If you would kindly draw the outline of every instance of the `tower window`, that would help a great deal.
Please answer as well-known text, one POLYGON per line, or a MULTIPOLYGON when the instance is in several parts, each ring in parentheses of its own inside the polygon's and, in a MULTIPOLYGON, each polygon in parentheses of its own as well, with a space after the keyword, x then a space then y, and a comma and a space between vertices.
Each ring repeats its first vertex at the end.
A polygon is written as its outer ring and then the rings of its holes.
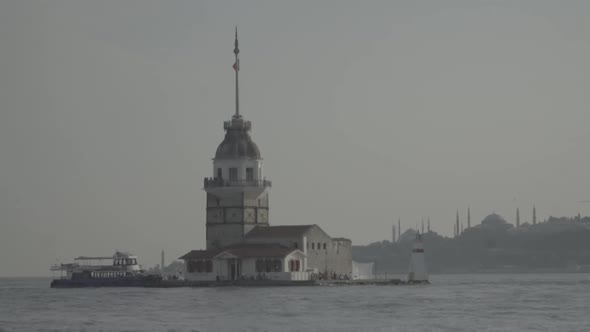
POLYGON ((312 250, 315 249, 315 243, 312 242, 311 248, 312 250))
POLYGON ((253 168, 246 168, 246 180, 250 181, 254 180, 253 168))
POLYGON ((217 177, 218 179, 222 179, 222 168, 218 168, 217 171, 217 177))
POLYGON ((237 181, 238 179, 238 172, 237 168, 229 168, 229 180, 232 181, 237 181))

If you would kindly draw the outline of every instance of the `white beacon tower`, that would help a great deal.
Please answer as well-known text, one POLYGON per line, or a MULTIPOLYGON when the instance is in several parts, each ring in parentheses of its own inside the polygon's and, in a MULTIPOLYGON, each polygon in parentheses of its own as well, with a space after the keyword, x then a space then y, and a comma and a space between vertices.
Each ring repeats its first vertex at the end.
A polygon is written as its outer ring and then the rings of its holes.
POLYGON ((417 283, 429 283, 428 278, 425 261, 424 254, 424 249, 422 241, 422 237, 420 233, 417 233, 416 237, 413 244, 412 254, 411 254, 409 271, 408 276, 408 283, 414 284, 417 283))

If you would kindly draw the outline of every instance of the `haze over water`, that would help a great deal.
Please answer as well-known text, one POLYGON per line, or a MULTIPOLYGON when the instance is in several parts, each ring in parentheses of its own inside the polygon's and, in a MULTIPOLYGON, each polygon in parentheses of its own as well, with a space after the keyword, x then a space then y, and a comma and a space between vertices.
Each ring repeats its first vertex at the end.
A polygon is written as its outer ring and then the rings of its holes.
POLYGON ((590 318, 587 306, 590 301, 590 274, 493 274, 489 275, 435 275, 430 286, 259 287, 245 288, 236 287, 157 289, 136 288, 50 289, 48 279, 0 279, 0 331, 248 331, 586 331, 590 330, 590 318))

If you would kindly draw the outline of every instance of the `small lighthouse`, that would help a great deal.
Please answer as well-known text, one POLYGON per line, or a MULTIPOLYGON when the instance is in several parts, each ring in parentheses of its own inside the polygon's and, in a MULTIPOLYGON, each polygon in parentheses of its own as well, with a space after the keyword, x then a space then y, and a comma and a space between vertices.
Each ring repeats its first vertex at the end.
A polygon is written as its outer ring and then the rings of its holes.
POLYGON ((410 260, 410 264, 408 278, 407 283, 412 284, 429 283, 428 278, 424 256, 424 249, 422 241, 422 236, 419 232, 414 240, 412 252, 410 260))

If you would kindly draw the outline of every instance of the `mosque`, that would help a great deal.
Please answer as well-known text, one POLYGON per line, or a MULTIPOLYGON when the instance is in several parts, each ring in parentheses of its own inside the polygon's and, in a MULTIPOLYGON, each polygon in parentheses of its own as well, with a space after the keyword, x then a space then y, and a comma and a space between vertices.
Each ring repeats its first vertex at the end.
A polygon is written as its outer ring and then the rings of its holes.
POLYGON ((263 165, 260 150, 250 136, 251 122, 244 119, 239 110, 239 54, 237 30, 236 29, 234 53, 236 59, 234 64, 236 97, 235 112, 230 121, 224 121, 225 137, 217 149, 213 163, 212 176, 204 179, 204 189, 207 195, 206 206, 206 250, 193 250, 179 258, 185 261, 185 279, 190 281, 256 279, 287 280, 308 280, 315 277, 328 278, 349 277, 352 272, 352 245, 349 239, 331 237, 316 224, 303 225, 271 226, 269 218, 269 193, 273 183, 263 175, 263 165))

